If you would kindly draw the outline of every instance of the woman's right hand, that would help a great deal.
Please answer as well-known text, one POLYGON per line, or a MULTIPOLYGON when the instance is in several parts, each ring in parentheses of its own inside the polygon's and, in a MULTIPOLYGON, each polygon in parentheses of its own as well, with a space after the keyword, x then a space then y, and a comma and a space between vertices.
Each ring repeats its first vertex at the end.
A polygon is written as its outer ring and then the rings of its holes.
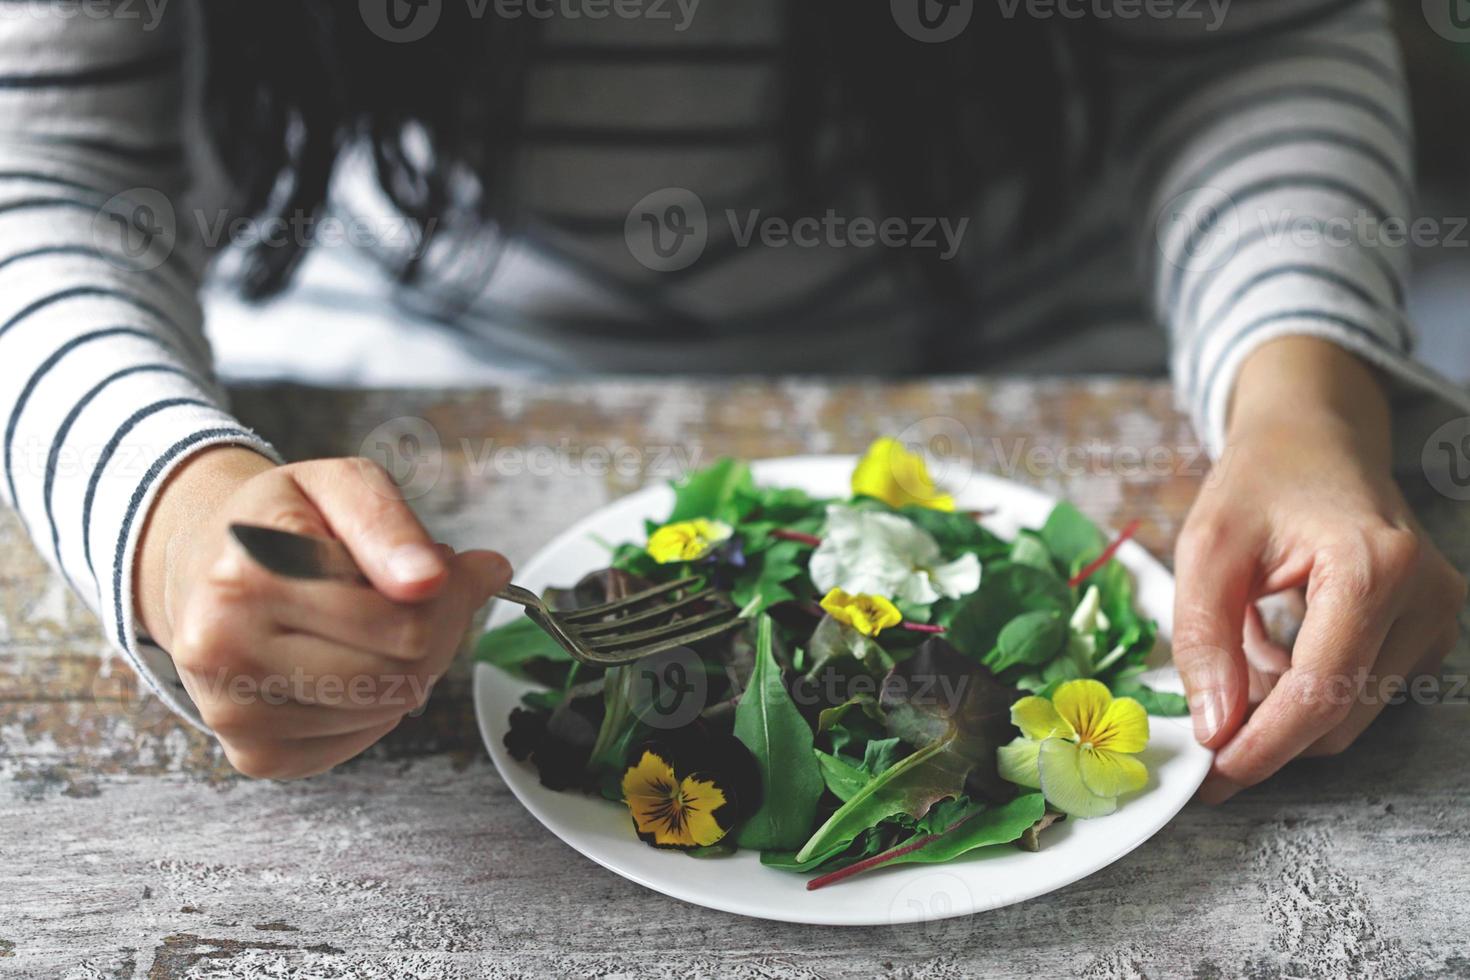
POLYGON ((407 506, 387 473, 368 459, 334 459, 279 466, 244 448, 224 447, 201 452, 171 476, 150 515, 138 552, 136 606, 144 628, 172 656, 182 681, 234 767, 249 777, 287 779, 317 774, 364 751, 425 702, 432 684, 445 672, 478 609, 510 580, 510 564, 494 551, 458 553, 434 542, 407 506), (230 537, 227 526, 238 521, 342 540, 372 584, 372 589, 337 582, 284 580, 256 566, 230 537))

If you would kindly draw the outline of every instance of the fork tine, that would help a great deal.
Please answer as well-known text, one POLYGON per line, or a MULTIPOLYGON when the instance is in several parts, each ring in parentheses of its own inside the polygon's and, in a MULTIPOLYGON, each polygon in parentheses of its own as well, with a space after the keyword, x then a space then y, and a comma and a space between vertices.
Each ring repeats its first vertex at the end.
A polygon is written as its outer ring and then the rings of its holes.
POLYGON ((705 613, 685 618, 651 629, 631 633, 598 637, 588 640, 578 637, 578 641, 594 651, 605 651, 638 643, 688 633, 696 627, 720 618, 724 618, 739 612, 732 606, 726 606, 705 613))
POLYGON ((575 622, 593 618, 599 618, 649 599, 686 587, 701 580, 698 576, 689 576, 684 578, 657 586, 611 601, 596 605, 563 612, 557 610, 556 615, 563 622, 575 622))
POLYGON ((699 630, 686 636, 671 637, 649 645, 631 650, 607 651, 589 651, 597 664, 604 666, 614 666, 629 663, 682 646, 686 646, 718 635, 734 627, 742 625, 747 621, 737 617, 726 622, 699 630))
POLYGON ((613 619, 593 623, 583 626, 576 624, 568 624, 570 630, 580 637, 585 638, 594 634, 623 629, 631 624, 662 616, 689 605, 710 598, 715 594, 713 588, 707 588, 669 603, 657 604, 646 610, 613 619))

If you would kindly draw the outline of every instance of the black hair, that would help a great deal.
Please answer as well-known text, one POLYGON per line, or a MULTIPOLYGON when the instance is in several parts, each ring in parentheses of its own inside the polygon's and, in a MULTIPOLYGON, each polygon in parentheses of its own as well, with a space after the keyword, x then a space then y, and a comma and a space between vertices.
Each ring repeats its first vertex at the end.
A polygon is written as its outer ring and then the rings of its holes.
MULTIPOLYGON (((213 145, 246 213, 262 218, 319 217, 338 156, 351 143, 369 148, 383 193, 425 237, 414 258, 396 271, 405 282, 419 278, 428 240, 455 228, 514 230, 518 217, 515 159, 525 120, 527 70, 535 57, 541 27, 535 19, 496 17, 463 0, 443 0, 438 24, 424 38, 404 44, 374 34, 352 0, 211 0, 204 4, 207 48, 206 120, 213 145)), ((786 0, 786 48, 781 61, 781 159, 794 201, 816 209, 843 186, 869 186, 881 210, 894 215, 957 215, 973 204, 982 186, 1001 173, 1023 174, 1028 188, 1019 228, 1036 229, 1061 207, 1099 138, 1102 97, 1080 24, 1004 14, 1005 4, 973 0, 973 19, 957 37, 939 44, 917 40, 901 30, 888 0, 786 0)), ((249 299, 270 296, 287 286, 309 243, 292 240, 255 244, 244 257, 238 286, 249 299)), ((951 264, 915 255, 916 270, 937 294, 961 302, 972 287, 951 264)))

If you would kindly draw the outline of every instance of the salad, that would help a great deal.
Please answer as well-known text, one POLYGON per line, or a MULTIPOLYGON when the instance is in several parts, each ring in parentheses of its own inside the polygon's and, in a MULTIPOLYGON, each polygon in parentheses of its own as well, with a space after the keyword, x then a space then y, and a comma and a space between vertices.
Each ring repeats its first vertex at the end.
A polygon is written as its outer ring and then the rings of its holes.
POLYGON ((663 523, 648 522, 644 540, 611 545, 608 566, 544 597, 554 609, 575 609, 616 599, 660 583, 695 576, 740 609, 740 627, 698 644, 606 670, 578 663, 526 617, 488 631, 478 641, 476 658, 538 684, 512 713, 505 746, 551 789, 599 794, 625 807, 632 831, 650 845, 710 858, 750 848, 768 868, 813 876, 806 887, 816 889, 889 864, 947 861, 984 846, 1042 847, 1044 830, 1060 819, 1105 817, 1148 782, 1139 754, 1148 741, 1148 714, 1185 715, 1184 698, 1152 690, 1139 681, 1156 640, 1156 625, 1134 609, 1132 578, 1112 555, 1135 527, 1111 542, 1071 504, 1057 505, 1043 525, 1003 540, 934 483, 924 458, 891 439, 880 439, 861 457, 845 499, 817 499, 796 488, 756 486, 747 463, 725 458, 675 484, 675 507, 663 523))

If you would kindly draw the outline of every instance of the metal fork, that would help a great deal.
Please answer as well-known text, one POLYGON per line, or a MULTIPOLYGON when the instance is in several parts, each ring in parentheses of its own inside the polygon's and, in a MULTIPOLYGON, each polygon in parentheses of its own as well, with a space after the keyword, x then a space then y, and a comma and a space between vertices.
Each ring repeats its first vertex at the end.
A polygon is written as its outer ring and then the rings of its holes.
MULTIPOLYGON (((527 616, 576 659, 588 665, 603 667, 617 666, 714 637, 742 624, 737 609, 711 587, 695 588, 701 578, 689 576, 601 604, 568 611, 552 610, 536 593, 511 583, 496 596, 523 606, 527 616)), ((340 542, 247 524, 231 524, 230 532, 250 557, 267 570, 287 578, 342 581, 363 586, 368 583, 348 551, 340 542)))

